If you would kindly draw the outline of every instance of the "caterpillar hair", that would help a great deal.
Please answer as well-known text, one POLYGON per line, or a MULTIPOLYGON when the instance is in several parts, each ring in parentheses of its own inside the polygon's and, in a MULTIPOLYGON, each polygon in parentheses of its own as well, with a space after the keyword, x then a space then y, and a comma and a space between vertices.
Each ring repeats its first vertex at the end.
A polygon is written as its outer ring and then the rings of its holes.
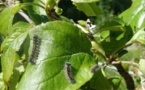
POLYGON ((31 54, 29 60, 31 63, 35 64, 37 59, 38 59, 38 56, 40 51, 41 39, 37 36, 39 35, 34 35, 33 38, 33 45, 31 54))
POLYGON ((67 79, 71 82, 69 83, 73 83, 71 84, 75 83, 75 80, 72 74, 72 70, 71 65, 69 62, 66 62, 65 65, 65 72, 67 79))

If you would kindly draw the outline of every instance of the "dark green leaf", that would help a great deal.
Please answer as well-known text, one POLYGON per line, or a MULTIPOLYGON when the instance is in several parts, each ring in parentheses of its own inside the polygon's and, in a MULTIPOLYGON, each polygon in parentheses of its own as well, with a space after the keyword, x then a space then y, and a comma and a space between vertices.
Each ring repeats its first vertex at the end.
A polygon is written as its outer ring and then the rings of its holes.
POLYGON ((108 83, 107 77, 103 75, 101 68, 100 70, 98 70, 92 78, 90 82, 92 88, 98 90, 113 90, 113 88, 109 82, 108 83))
POLYGON ((99 32, 100 30, 100 32, 109 30, 118 31, 124 31, 123 25, 124 27, 124 21, 123 23, 122 19, 118 18, 113 18, 111 21, 107 22, 102 26, 101 25, 99 32))
POLYGON ((77 9, 83 12, 88 16, 96 16, 100 14, 101 14, 101 10, 99 8, 96 4, 97 3, 78 3, 74 2, 73 4, 77 7, 77 9))
POLYGON ((110 40, 103 41, 102 44, 103 47, 107 55, 109 55, 115 51, 113 50, 116 50, 120 48, 121 50, 120 46, 121 47, 124 45, 131 39, 132 35, 132 31, 130 27, 126 26, 125 29, 126 27, 126 31, 123 32, 119 31, 115 32, 117 31, 110 31, 110 35, 109 36, 110 40))
POLYGON ((43 1, 40 1, 40 0, 23 0, 25 3, 35 3, 35 4, 33 4, 31 6, 26 7, 26 9, 28 11, 28 13, 30 15, 31 18, 35 22, 35 24, 40 24, 48 21, 47 15, 45 11, 45 9, 37 5, 40 5, 45 7, 45 5, 44 5, 46 2, 43 2, 44 0, 43 1), (35 4, 37 4, 36 6, 35 4), (42 3, 43 2, 43 3, 42 3))
POLYGON ((107 22, 107 24, 105 24, 102 28, 100 32, 104 33, 104 32, 106 33, 102 35, 106 35, 104 36, 100 37, 104 39, 101 41, 102 46, 105 51, 106 55, 114 54, 118 52, 118 51, 122 49, 121 47, 127 43, 132 37, 133 36, 133 32, 130 26, 124 26, 123 23, 117 20, 118 21, 112 20, 111 22, 107 22))
POLYGON ((73 2, 80 3, 87 3, 98 2, 100 0, 72 0, 73 2))

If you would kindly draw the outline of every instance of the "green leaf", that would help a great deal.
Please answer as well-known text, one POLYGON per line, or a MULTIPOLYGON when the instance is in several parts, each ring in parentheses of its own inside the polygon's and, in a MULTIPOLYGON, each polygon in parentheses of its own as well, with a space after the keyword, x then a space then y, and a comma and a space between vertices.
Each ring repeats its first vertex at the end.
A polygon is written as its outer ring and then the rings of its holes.
POLYGON ((118 52, 118 51, 122 49, 121 47, 127 43, 132 37, 133 36, 133 32, 131 28, 128 26, 123 26, 116 28, 113 27, 115 26, 111 27, 109 25, 109 28, 106 27, 108 31, 108 32, 104 32, 106 33, 104 34, 109 36, 104 36, 106 37, 102 40, 101 44, 103 48, 105 51, 106 55, 114 54, 118 52), (109 32, 109 34, 107 33, 109 32))
POLYGON ((26 7, 26 9, 30 17, 35 23, 36 24, 40 24, 48 21, 47 15, 44 8, 43 8, 39 6, 37 6, 40 5, 45 7, 45 5, 43 5, 47 2, 44 2, 44 0, 41 2, 40 0, 22 0, 26 3, 31 3, 29 4, 34 3, 36 3, 33 5, 33 4, 30 6, 26 7), (41 3, 43 2, 44 4, 41 3), (39 4, 37 5, 36 5, 35 4, 39 4))
POLYGON ((23 7, 20 5, 15 5, 17 6, 12 6, 4 9, 0 14, 0 20, 1 18, 0 23, 0 28, 1 26, 0 31, 0 33, 6 36, 7 34, 11 34, 13 32, 10 30, 12 26, 12 23, 15 13, 21 8, 23 7))
POLYGON ((124 24, 125 23, 121 20, 123 19, 117 18, 113 18, 112 20, 107 22, 102 26, 101 25, 99 32, 100 30, 100 32, 109 30, 118 31, 124 31, 124 26, 123 28, 124 24))
POLYGON ((18 70, 14 69, 13 72, 13 76, 12 74, 11 78, 8 83, 7 83, 10 89, 12 90, 16 90, 16 87, 20 77, 20 72, 18 70))
POLYGON ((121 82, 121 77, 114 77, 107 80, 113 85, 113 90, 118 90, 119 87, 121 82))
POLYGON ((142 30, 140 30, 135 34, 131 40, 131 42, 139 42, 143 44, 145 44, 145 32, 142 28, 142 30))
POLYGON ((105 56, 105 52, 104 51, 100 45, 99 43, 92 41, 91 42, 92 46, 92 50, 96 50, 94 51, 100 54, 105 56))
POLYGON ((37 65, 35 65, 29 64, 23 77, 20 82, 18 87, 17 90, 25 90, 29 89, 34 90, 50 90, 48 89, 55 90, 74 90, 78 88, 86 82, 92 77, 92 73, 90 73, 90 65, 92 61, 92 57, 87 54, 83 53, 79 53, 77 54, 71 55, 58 57, 54 58, 46 59, 37 65), (69 61, 72 65, 72 69, 73 77, 74 77, 76 82, 75 84, 71 84, 69 80, 67 79, 68 77, 66 75, 64 66, 66 61, 69 61), (30 79, 31 81, 31 82, 29 81, 30 79), (27 86, 30 85, 29 87, 27 86))
POLYGON ((128 48, 128 53, 125 54, 119 58, 119 60, 123 60, 127 61, 134 60, 139 60, 142 54, 143 54, 144 48, 143 46, 138 46, 135 44, 129 47, 128 48))
MULTIPOLYGON (((23 27, 20 26, 22 28, 17 27, 17 30, 10 36, 6 38, 5 39, 2 44, 1 49, 2 49, 4 53, 2 55, 2 62, 1 60, 2 64, 2 69, 4 77, 4 81, 7 82, 8 82, 10 78, 13 73, 14 63, 15 65, 15 60, 17 60, 18 56, 16 52, 17 50, 18 52, 21 46, 28 34, 28 29, 27 31, 25 26, 21 26, 23 27)), ((26 27, 29 29, 31 26, 30 24, 30 27, 26 27)), ((15 28, 16 30, 16 27, 15 28)))
POLYGON ((6 38, 3 42, 1 47, 3 51, 5 51, 10 47, 11 47, 16 51, 18 51, 19 50, 21 45, 25 39, 28 33, 28 31, 27 30, 19 29, 9 37, 6 38))
MULTIPOLYGON (((18 86, 17 90, 29 90, 27 89, 34 90, 75 90, 77 89, 87 82, 93 75, 90 71, 90 69, 94 63, 94 60, 90 51, 91 45, 89 40, 85 34, 81 32, 81 30, 72 24, 62 21, 55 21, 53 22, 49 22, 45 24, 38 26, 32 30, 30 32, 30 38, 32 43, 33 35, 37 35, 41 39, 40 50, 36 64, 33 64, 29 63, 23 76, 18 86), (65 70, 66 72, 65 63, 70 61, 72 69, 72 74, 76 82, 77 83, 71 84, 67 76, 65 70)), ((30 52, 33 46, 30 42, 30 52)))
POLYGON ((0 73, 0 90, 5 90, 3 78, 3 73, 0 73))
POLYGON ((25 31, 28 29, 33 27, 35 25, 33 24, 28 23, 26 22, 20 21, 16 23, 12 26, 11 30, 14 32, 16 32, 19 28, 21 31, 21 29, 25 31))
POLYGON ((2 54, 1 59, 2 57, 1 63, 2 61, 2 68, 3 74, 3 78, 5 82, 8 82, 10 78, 13 73, 13 69, 16 58, 16 54, 15 50, 11 47, 9 47, 6 52, 2 54))
POLYGON ((101 14, 101 12, 100 8, 95 4, 97 3, 79 3, 73 2, 73 3, 77 8, 79 10, 83 12, 88 16, 96 16, 101 14))
POLYGON ((99 0, 71 0, 72 2, 81 3, 89 3, 101 1, 99 0))
POLYGON ((145 70, 144 72, 145 69, 145 65, 144 67, 145 63, 145 59, 140 59, 139 64, 139 68, 141 72, 145 75, 145 70))
POLYGON ((113 90, 113 88, 109 82, 108 83, 107 77, 104 76, 102 70, 100 70, 102 69, 98 70, 92 78, 90 82, 92 88, 96 90, 96 89, 99 90, 113 90))
POLYGON ((132 28, 136 27, 138 29, 145 28, 145 12, 144 14, 145 7, 144 9, 145 0, 134 0, 130 8, 125 11, 118 16, 124 19, 123 20, 128 24, 131 25, 132 28))
POLYGON ((126 84, 123 78, 121 78, 121 76, 116 69, 116 68, 113 67, 113 66, 109 66, 105 68, 105 73, 108 80, 110 84, 113 88, 113 90, 126 90, 126 84))
POLYGON ((99 31, 98 29, 98 31, 94 36, 96 41, 100 43, 101 43, 102 47, 105 52, 106 55, 113 55, 118 54, 119 51, 122 50, 126 43, 130 41, 130 40, 133 36, 133 31, 130 26, 126 26, 124 22, 123 23, 122 19, 118 18, 113 18, 112 20, 107 22, 102 26, 101 26, 99 31))

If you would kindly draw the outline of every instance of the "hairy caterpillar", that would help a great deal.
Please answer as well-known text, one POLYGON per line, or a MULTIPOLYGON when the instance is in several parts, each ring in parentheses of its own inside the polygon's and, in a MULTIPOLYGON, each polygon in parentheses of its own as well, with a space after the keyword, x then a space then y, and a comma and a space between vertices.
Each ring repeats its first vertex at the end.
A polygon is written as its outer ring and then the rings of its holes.
POLYGON ((72 70, 71 65, 69 62, 66 62, 65 65, 65 72, 67 79, 71 82, 69 83, 73 83, 71 84, 75 83, 75 80, 72 74, 72 70))
POLYGON ((91 69, 91 73, 95 73, 95 70, 96 72, 99 68, 98 64, 94 65, 91 69))
POLYGON ((33 38, 33 45, 32 50, 29 61, 34 64, 35 64, 37 59, 38 59, 38 56, 40 51, 41 39, 36 35, 34 35, 33 38))

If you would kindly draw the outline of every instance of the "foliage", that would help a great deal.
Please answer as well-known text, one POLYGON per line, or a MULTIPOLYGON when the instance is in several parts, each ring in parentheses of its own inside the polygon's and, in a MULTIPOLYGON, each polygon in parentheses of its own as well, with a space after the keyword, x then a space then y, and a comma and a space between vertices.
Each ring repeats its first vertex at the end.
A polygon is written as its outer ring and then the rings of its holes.
POLYGON ((145 89, 144 81, 145 79, 144 65, 145 61, 145 29, 144 10, 145 0, 133 0, 131 6, 124 0, 124 4, 119 0, 108 0, 110 1, 102 0, 103 1, 95 0, 72 0, 68 5, 66 4, 67 0, 22 0, 18 1, 14 0, 6 0, 4 1, 0 1, 0 33, 1 55, 0 80, 0 89, 3 90, 127 90, 125 89, 132 90, 145 89), (119 9, 116 9, 116 4, 119 5, 119 9), (70 18, 73 17, 73 20, 70 18), (76 19, 76 15, 78 16, 76 19))

